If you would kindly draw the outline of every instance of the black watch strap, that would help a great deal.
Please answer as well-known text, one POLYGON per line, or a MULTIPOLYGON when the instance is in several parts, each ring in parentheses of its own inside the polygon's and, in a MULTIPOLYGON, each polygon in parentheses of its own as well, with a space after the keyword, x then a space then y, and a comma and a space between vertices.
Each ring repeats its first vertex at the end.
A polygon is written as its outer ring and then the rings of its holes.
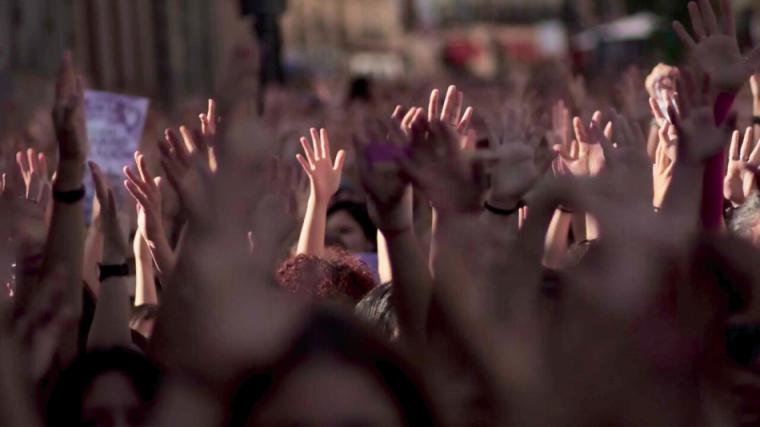
POLYGON ((52 194, 54 201, 67 204, 71 204, 76 203, 80 201, 84 198, 85 194, 85 190, 84 185, 78 189, 69 191, 65 191, 53 190, 52 194))
POLYGON ((519 209, 525 206, 524 201, 520 200, 514 208, 510 209, 504 209, 493 206, 488 201, 484 201, 483 205, 486 210, 491 213, 495 215, 504 216, 509 216, 519 211, 519 209))
POLYGON ((124 277, 129 276, 130 272, 129 270, 129 266, 126 262, 122 264, 109 265, 105 264, 98 264, 99 268, 99 281, 102 282, 106 279, 113 277, 124 277))

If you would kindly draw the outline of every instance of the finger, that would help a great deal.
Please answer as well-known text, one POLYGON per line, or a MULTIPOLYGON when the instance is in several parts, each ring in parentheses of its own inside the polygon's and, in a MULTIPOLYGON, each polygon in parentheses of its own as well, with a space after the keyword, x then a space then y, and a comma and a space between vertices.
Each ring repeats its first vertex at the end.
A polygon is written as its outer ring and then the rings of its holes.
POLYGON ((201 123, 201 130, 204 134, 208 134, 210 131, 208 124, 208 119, 206 114, 205 113, 201 113, 200 115, 199 113, 199 119, 201 123))
POLYGON ((740 134, 738 130, 736 130, 732 133, 732 137, 729 150, 730 155, 730 159, 736 161, 740 160, 739 150, 739 146, 740 134))
POLYGON ((752 130, 752 125, 744 131, 744 138, 742 141, 742 145, 741 149, 739 153, 739 158, 745 161, 749 160, 749 154, 752 149, 752 141, 754 136, 754 132, 752 130))
POLYGON ((722 24, 722 28, 725 34, 734 38, 736 34, 735 21, 731 0, 721 0, 722 24))
POLYGON ((314 128, 310 128, 310 134, 312 142, 312 151, 313 159, 315 162, 320 160, 322 158, 321 154, 319 132, 314 128))
POLYGON ((209 129, 211 132, 215 132, 217 123, 218 123, 219 119, 217 115, 217 107, 216 103, 214 99, 209 99, 208 102, 207 114, 206 118, 208 122, 209 129))
POLYGON ((342 171, 345 161, 346 152, 342 149, 338 151, 333 168, 334 171, 339 172, 337 171, 342 171))
POLYGON ((613 136, 613 124, 612 122, 608 122, 604 129, 603 134, 607 139, 612 140, 613 136))
POLYGON ((143 192, 147 196, 150 190, 147 183, 142 181, 141 178, 134 174, 130 168, 125 165, 122 170, 127 179, 131 182, 143 192))
POLYGON ((40 152, 39 154, 38 152, 38 170, 39 174, 43 177, 45 181, 49 180, 47 159, 44 153, 40 152))
POLYGON ((576 139, 578 143, 588 143, 588 137, 585 126, 582 121, 578 116, 573 119, 573 127, 575 134, 576 139))
POLYGON ((692 28, 694 32, 695 40, 698 42, 702 40, 707 37, 699 8, 696 3, 692 1, 688 5, 688 11, 692 25, 692 28))
POLYGON ((456 102, 452 117, 452 121, 455 126, 459 122, 462 115, 462 111, 464 102, 464 93, 461 91, 457 91, 456 102))
POLYGON ((429 101, 428 114, 428 121, 431 121, 439 117, 439 113, 438 108, 440 96, 440 92, 438 89, 434 89, 431 93, 429 101))
POLYGON ((23 151, 20 151, 16 153, 16 161, 23 176, 26 177, 30 171, 30 167, 28 163, 28 159, 23 151))
POLYGON ((329 137, 328 133, 326 129, 322 128, 320 131, 321 147, 322 158, 329 160, 331 160, 331 153, 330 148, 329 137))
POLYGON ((706 31, 708 35, 718 34, 720 31, 718 24, 717 19, 712 6, 709 0, 699 0, 699 10, 701 11, 704 25, 706 31))
POLYGON ((654 97, 650 97, 649 102, 650 108, 655 119, 659 122, 665 120, 665 117, 664 117, 662 112, 659 107, 659 105, 654 97))
POLYGON ((693 50, 696 46, 696 43, 688 33, 682 24, 678 21, 674 21, 672 24, 673 29, 678 37, 681 41, 689 50, 693 50))
POLYGON ((124 180, 123 182, 124 186, 127 191, 134 199, 137 203, 145 209, 150 209, 151 205, 150 199, 148 197, 135 183, 129 180, 124 180))
POLYGON ((577 159, 579 155, 580 148, 580 144, 577 140, 573 139, 571 143, 569 152, 571 160, 572 159, 577 159))
POLYGON ((137 151, 135 158, 138 172, 142 181, 148 189, 153 182, 154 178, 150 173, 148 169, 146 164, 144 155, 138 152, 137 151))
POLYGON ((440 119, 445 123, 452 124, 453 112, 455 108, 457 93, 457 87, 451 84, 448 88, 444 101, 441 115, 440 119))
POLYGON ((401 126, 405 131, 409 130, 409 129, 414 118, 417 113, 418 115, 418 109, 414 107, 411 107, 406 113, 401 121, 401 126))
POLYGON ((168 144, 172 151, 167 151, 170 155, 170 157, 174 157, 185 165, 189 164, 188 152, 185 143, 181 142, 174 130, 168 128, 165 132, 165 140, 168 144))
POLYGON ((397 104, 391 116, 392 119, 401 118, 405 113, 402 106, 397 104))
POLYGON ((467 130, 469 126, 475 110, 471 107, 467 107, 465 110, 460 122, 457 126, 457 130, 460 134, 464 134, 467 130))
POLYGON ((309 161, 304 158, 301 154, 296 154, 296 158, 305 172, 309 175, 311 171, 311 167, 309 161))
POLYGON ((26 152, 27 160, 28 158, 29 171, 33 173, 38 171, 37 162, 37 158, 35 150, 33 148, 29 148, 26 152))
POLYGON ((305 170, 309 171, 313 166, 314 168, 315 164, 314 156, 312 152, 312 147, 309 143, 308 139, 304 137, 300 137, 300 143, 301 145, 307 160, 310 167, 305 170))
POLYGON ((759 140, 757 141, 756 141, 755 145, 749 157, 748 163, 754 166, 759 166, 760 164, 760 140, 759 140))

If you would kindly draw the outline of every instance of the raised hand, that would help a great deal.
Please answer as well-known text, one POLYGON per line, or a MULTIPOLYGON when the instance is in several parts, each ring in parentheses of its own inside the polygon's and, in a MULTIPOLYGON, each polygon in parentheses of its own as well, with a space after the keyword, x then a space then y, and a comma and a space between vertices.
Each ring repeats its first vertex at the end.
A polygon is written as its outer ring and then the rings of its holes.
POLYGON ((208 103, 207 113, 201 113, 199 117, 201 124, 201 131, 204 135, 211 136, 216 136, 217 126, 220 120, 217 114, 217 108, 215 100, 209 98, 208 103))
POLYGON ((135 155, 135 162, 137 166, 137 174, 125 166, 122 170, 127 178, 124 182, 124 186, 136 201, 138 214, 137 219, 138 233, 147 245, 159 273, 165 274, 173 269, 174 263, 174 254, 168 242, 163 225, 161 188, 162 184, 162 177, 152 177, 146 166, 144 155, 138 151, 135 155))
POLYGON ((338 150, 334 163, 331 156, 329 138, 326 128, 319 130, 313 128, 310 130, 311 136, 311 145, 306 137, 299 139, 305 155, 297 154, 297 159, 303 168, 309 179, 311 186, 311 192, 318 202, 328 203, 330 199, 337 191, 340 185, 343 166, 345 161, 345 152, 342 150, 338 150))
POLYGON ((482 190, 475 182, 471 163, 462 154, 458 138, 447 123, 437 120, 429 123, 421 116, 412 125, 413 136, 409 148, 409 155, 400 157, 400 162, 404 174, 429 198, 439 214, 478 212, 481 207, 482 190))
POLYGON ((658 63, 645 79, 645 86, 648 93, 651 98, 656 98, 659 93, 672 95, 676 89, 676 81, 680 75, 680 70, 676 67, 662 63, 658 63))
POLYGON ((730 144, 728 165, 724 182, 724 197, 727 199, 735 206, 741 205, 750 195, 755 189, 755 179, 753 174, 750 169, 756 169, 760 164, 760 143, 754 143, 754 132, 752 127, 748 127, 745 132, 741 145, 739 143, 741 136, 739 131, 734 131, 730 144))
POLYGON ((129 245, 123 229, 116 204, 114 192, 105 176, 100 168, 96 163, 91 161, 88 164, 90 168, 93 182, 95 187, 96 196, 100 205, 103 231, 104 240, 103 251, 103 264, 120 264, 125 262, 128 257, 129 251, 129 245))
POLYGON ((601 139, 604 135, 601 130, 602 112, 595 112, 589 125, 584 125, 581 118, 575 117, 572 122, 575 135, 575 139, 568 137, 563 138, 561 143, 553 145, 553 150, 559 154, 553 165, 554 174, 569 174, 573 176, 596 176, 603 168, 605 163, 604 152, 601 146, 601 139))
POLYGON ((182 126, 180 132, 182 136, 182 142, 173 130, 169 129, 165 131, 165 140, 159 143, 159 147, 161 154, 161 164, 166 174, 166 177, 178 195, 182 205, 191 221, 209 221, 209 189, 213 173, 205 155, 200 153, 205 153, 207 148, 205 137, 198 132, 193 132, 182 126))
POLYGON ((15 223, 14 232, 22 253, 27 256, 40 254, 46 240, 50 221, 51 193, 51 185, 48 175, 47 162, 44 153, 37 154, 34 149, 29 148, 26 152, 21 151, 16 154, 16 159, 24 184, 24 192, 22 196, 14 200, 16 207, 15 223))
POLYGON ((722 130, 715 125, 714 110, 710 95, 711 81, 708 76, 694 77, 692 73, 687 71, 683 73, 683 78, 679 82, 676 100, 677 110, 675 105, 669 106, 668 113, 678 136, 678 156, 683 162, 700 163, 719 153, 724 146, 726 136, 722 130))
POLYGON ((715 88, 723 92, 732 94, 736 92, 743 86, 747 79, 760 65, 760 49, 755 49, 745 57, 740 52, 736 35, 735 20, 730 0, 721 0, 721 7, 723 15, 719 22, 715 12, 709 0, 700 0, 698 4, 692 0, 688 6, 694 36, 692 37, 681 23, 677 21, 673 22, 673 28, 682 42, 689 51, 697 66, 709 75, 715 88))
POLYGON ((68 160, 79 162, 83 162, 87 155, 88 151, 84 112, 84 97, 81 77, 76 73, 70 53, 66 52, 64 56, 58 75, 55 88, 55 97, 52 115, 61 161, 68 160))
POLYGON ((653 206, 656 210, 661 208, 669 187, 672 180, 675 161, 670 158, 667 153, 668 150, 667 143, 661 139, 656 149, 655 162, 652 169, 653 183, 653 206))
POLYGON ((451 126, 454 131, 458 136, 460 141, 460 147, 464 147, 468 141, 467 136, 468 128, 474 112, 473 107, 467 107, 463 113, 464 97, 463 92, 459 91, 454 85, 450 85, 447 90, 442 108, 440 102, 441 93, 439 89, 434 89, 431 93, 428 106, 428 122, 439 120, 451 126))
MULTIPOLYGON (((412 136, 403 131, 404 126, 399 116, 395 115, 388 123, 380 122, 369 125, 363 134, 356 135, 353 140, 357 156, 357 164, 362 184, 369 197, 369 210, 377 227, 385 233, 391 233, 412 228, 411 194, 409 183, 399 167, 399 158, 403 155, 405 147, 409 145, 412 136)), ((410 123, 408 132, 412 132, 410 123)))

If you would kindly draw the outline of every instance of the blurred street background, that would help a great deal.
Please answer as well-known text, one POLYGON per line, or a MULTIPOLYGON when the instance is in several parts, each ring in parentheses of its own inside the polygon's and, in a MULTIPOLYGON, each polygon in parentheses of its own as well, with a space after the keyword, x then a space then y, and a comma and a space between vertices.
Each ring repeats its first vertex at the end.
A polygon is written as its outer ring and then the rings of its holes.
MULTIPOLYGON (((328 79, 367 76, 379 79, 425 79, 442 74, 459 78, 496 80, 520 68, 552 58, 567 60, 575 72, 590 76, 618 71, 633 63, 649 67, 655 58, 677 59, 679 53, 669 23, 684 13, 686 0, 286 0, 40 0, 0 0, 0 109, 14 117, 29 115, 24 106, 29 100, 49 97, 50 81, 64 50, 70 48, 90 87, 102 90, 151 97, 153 104, 172 111, 189 98, 210 96, 230 72, 255 71, 262 82, 296 82, 321 76, 328 79), (266 60, 256 72, 262 57, 282 60, 266 60)), ((735 0, 741 39, 747 43, 758 36, 760 1, 735 0)))

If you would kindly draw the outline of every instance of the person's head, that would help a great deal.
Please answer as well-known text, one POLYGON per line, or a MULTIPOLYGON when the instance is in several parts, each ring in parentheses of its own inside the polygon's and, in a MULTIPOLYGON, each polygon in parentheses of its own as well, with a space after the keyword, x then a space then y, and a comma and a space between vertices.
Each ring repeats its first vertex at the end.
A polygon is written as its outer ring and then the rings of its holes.
POLYGON ((389 282, 376 287, 364 296, 356 305, 355 312, 358 316, 377 328, 389 339, 394 340, 398 337, 398 323, 394 305, 391 298, 393 290, 392 283, 389 282))
POLYGON ((277 280, 282 287, 295 294, 315 298, 344 302, 353 306, 371 290, 375 285, 372 274, 368 267, 356 257, 342 249, 335 247, 327 247, 323 256, 319 257, 300 254, 283 262, 277 273, 277 280))
POLYGON ((749 240, 756 246, 760 246, 760 196, 756 193, 748 197, 744 204, 735 210, 728 222, 728 226, 731 231, 738 236, 749 240))
POLYGON ((334 425, 395 425, 418 426, 435 424, 432 406, 422 391, 422 385, 400 357, 382 340, 362 329, 352 320, 333 313, 317 312, 308 322, 306 328, 283 355, 268 367, 258 369, 244 380, 233 395, 229 416, 228 425, 297 425, 301 426, 334 425))
POLYGON ((362 252, 371 252, 375 250, 376 233, 376 229, 368 213, 365 205, 350 201, 340 201, 335 203, 328 209, 326 230, 328 240, 337 241, 339 245, 351 252, 355 253, 362 252))
POLYGON ((113 348, 114 349, 91 351, 80 356, 60 375, 46 408, 47 425, 86 426, 139 426, 145 423, 154 402, 161 380, 161 372, 141 354, 127 349, 113 348))

